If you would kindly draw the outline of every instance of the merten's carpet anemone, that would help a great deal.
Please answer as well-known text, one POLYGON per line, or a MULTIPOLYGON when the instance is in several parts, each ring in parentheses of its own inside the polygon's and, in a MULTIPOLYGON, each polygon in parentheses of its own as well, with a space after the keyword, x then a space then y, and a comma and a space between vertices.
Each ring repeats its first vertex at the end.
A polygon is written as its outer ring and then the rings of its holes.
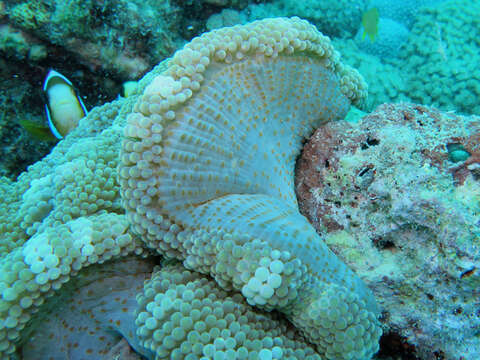
MULTIPOLYGON (((192 40, 169 61, 165 71, 155 77, 145 89, 127 120, 122 147, 119 175, 123 203, 134 230, 148 246, 166 257, 179 259, 189 269, 212 276, 223 289, 241 291, 249 304, 265 309, 281 311, 306 337, 326 359, 368 359, 378 350, 378 340, 381 333, 375 300, 365 284, 329 250, 314 229, 298 211, 293 182, 295 161, 301 150, 302 142, 319 124, 344 117, 351 103, 360 103, 366 95, 366 84, 357 72, 341 63, 329 40, 308 22, 295 18, 276 18, 213 31, 192 40)), ((168 350, 180 346, 188 336, 186 332, 168 340, 168 350)), ((137 318, 138 332, 144 334, 149 317, 137 318)), ((165 352, 164 343, 155 343, 156 354, 165 352)))

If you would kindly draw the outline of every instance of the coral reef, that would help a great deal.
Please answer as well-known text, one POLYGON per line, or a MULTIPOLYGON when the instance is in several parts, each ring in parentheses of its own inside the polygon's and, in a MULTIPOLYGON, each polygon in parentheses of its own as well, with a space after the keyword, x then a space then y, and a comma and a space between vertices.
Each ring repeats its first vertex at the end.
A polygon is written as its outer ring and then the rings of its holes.
MULTIPOLYGON (((381 359, 397 343, 396 356, 430 358, 474 358, 478 352, 479 304, 480 120, 476 117, 465 117, 414 104, 383 105, 365 117, 356 110, 346 115, 351 104, 369 111, 380 103, 413 99, 467 112, 476 112, 477 74, 467 59, 476 56, 476 3, 461 1, 462 13, 448 0, 434 8, 417 11, 407 0, 403 13, 423 15, 413 20, 382 14, 411 29, 406 54, 393 61, 403 40, 388 33, 364 49, 383 59, 365 53, 354 39, 366 1, 349 8, 345 3, 276 1, 254 5, 246 1, 120 2, 81 1, 31 1, 0 2, 0 32, 1 65, 27 60, 40 73, 55 48, 71 51, 91 70, 111 71, 112 78, 134 78, 198 32, 213 13, 206 27, 215 28, 276 14, 304 14, 331 35, 349 37, 332 42, 346 59, 341 62, 329 39, 301 19, 271 19, 208 33, 196 39, 145 75, 131 95, 93 109, 66 138, 54 146, 50 154, 15 178, 27 165, 9 166, 26 155, 26 151, 11 151, 17 135, 12 117, 38 120, 39 112, 27 112, 36 95, 31 86, 19 86, 16 69, 2 68, 4 91, 0 133, 9 151, 0 180, 0 358, 10 359, 46 356, 109 359, 119 356, 153 359, 180 358, 338 359, 365 360, 375 355, 383 326, 381 359), (304 138, 319 126, 295 168, 304 138), (370 82, 368 100, 366 85, 359 72, 370 82)), ((41 154, 32 150, 28 162, 41 154)))
MULTIPOLYGON (((244 24, 248 22, 246 14, 232 9, 225 9, 218 13, 214 14, 207 19, 206 26, 207 30, 212 30, 224 27, 237 25, 238 24, 244 24)), ((262 16, 258 18, 263 18, 262 16)))
POLYGON ((378 32, 373 42, 366 36, 362 41, 363 33, 363 27, 360 28, 355 37, 355 41, 359 48, 368 54, 375 55, 384 62, 390 63, 401 55, 402 46, 406 43, 409 34, 409 30, 404 25, 393 20, 392 19, 379 17, 378 32))
MULTIPOLYGON (((164 291, 167 298, 182 293, 182 310, 198 304, 186 291, 184 298, 182 281, 206 287, 204 294, 215 294, 226 308, 215 323, 210 315, 188 334, 202 334, 202 342, 207 335, 202 329, 203 322, 216 334, 226 322, 232 325, 231 334, 238 335, 239 352, 277 359, 282 354, 293 354, 293 358, 318 358, 313 348, 325 358, 366 359, 377 351, 380 332, 375 301, 365 284, 336 258, 297 210, 293 184, 294 161, 301 148, 301 141, 318 123, 340 118, 346 113, 351 102, 359 104, 366 94, 365 84, 357 72, 341 63, 329 41, 307 22, 297 19, 273 19, 231 29, 223 29, 197 38, 170 60, 163 62, 143 78, 132 95, 94 109, 41 161, 33 165, 14 182, 3 177, 0 182, 0 256, 1 260, 0 279, 0 358, 13 357, 18 347, 33 353, 39 347, 27 340, 33 332, 36 339, 47 339, 51 336, 41 324, 42 312, 64 296, 68 297, 70 281, 89 282, 89 278, 114 281, 108 270, 119 259, 131 256, 148 257, 147 245, 167 257, 175 257, 203 276, 172 267, 155 274, 139 299, 143 311, 138 312, 136 333, 147 357, 150 351, 163 351, 157 340, 164 336, 163 346, 170 347, 174 339, 184 335, 174 327, 158 328, 154 318, 144 315, 169 316, 153 310, 157 298, 151 289, 166 286, 165 281, 175 282, 175 292, 164 291), (195 169, 195 178, 177 176, 190 200, 175 190, 178 181, 168 171, 181 171, 186 160, 190 162, 186 169, 195 169), (250 305, 268 310, 277 309, 286 314, 307 340, 289 330, 281 315, 265 315, 250 305), (230 92, 222 114, 210 112, 211 102, 223 92, 230 92), (250 122, 233 128, 237 113, 251 112, 250 122), (194 145, 195 154, 187 143, 192 135, 205 137, 204 148, 194 145), (230 157, 223 142, 238 144, 236 161, 230 157), (159 216, 143 211, 149 205, 148 196, 158 205, 159 216), (233 89, 252 92, 253 88, 258 92, 246 102, 233 89), (257 135, 271 139, 264 148, 254 149, 257 135), (98 264, 105 273, 95 278, 88 268, 98 264), (283 121, 277 106, 292 111, 292 115, 283 121), (299 90, 303 93, 307 106, 298 107, 299 90), (223 228, 208 226, 209 217, 213 222, 226 223, 223 228), (164 181, 165 188, 156 192, 156 179, 164 181), (189 135, 180 125, 189 125, 190 118, 193 132, 189 135), (245 340, 241 334, 247 329, 255 329, 245 340), (189 105, 198 118, 187 117, 189 105), (170 196, 167 208, 159 196, 170 196), (245 298, 230 293, 234 289, 240 290, 245 298), (216 282, 201 280, 209 273, 216 282), (183 210, 179 204, 196 204, 183 210), (295 238, 298 244, 294 249, 289 242, 295 238), (123 136, 122 156, 117 156, 123 136), (225 215, 216 212, 217 207, 225 210, 225 215), (279 181, 273 180, 274 174, 281 174, 279 181), (250 137, 241 134, 254 129, 250 137), (183 152, 175 152, 177 143, 183 152), (279 151, 283 143, 286 154, 279 151), (223 189, 217 179, 222 176, 223 189), (239 273, 231 272, 237 265, 239 273)), ((130 321, 105 289, 87 284, 76 292, 81 298, 105 301, 97 311, 85 303, 59 313, 49 312, 47 317, 54 328, 90 311, 101 324, 100 335, 112 328, 130 340, 135 338, 131 325, 123 329, 123 321, 130 321), (112 309, 115 319, 102 315, 101 309, 104 305, 112 309), (109 327, 109 320, 122 324, 109 327)), ((208 353, 230 349, 232 342, 209 338, 201 349, 208 353)), ((73 334, 59 340, 67 348, 80 329, 71 329, 73 334)), ((91 354, 105 353, 105 344, 99 340, 91 354)), ((180 344, 177 356, 188 358, 188 348, 180 344)), ((84 318, 80 326, 89 327, 93 324, 84 318)), ((86 334, 78 344, 84 344, 91 334, 86 334)), ((112 345, 120 338, 108 336, 112 345)))
POLYGON ((477 100, 480 93, 480 73, 477 64, 480 60, 478 49, 480 30, 478 26, 478 14, 480 10, 480 3, 466 0, 446 1, 436 7, 428 8, 421 10, 411 31, 410 36, 403 54, 403 67, 408 77, 407 88, 409 95, 414 101, 438 107, 444 110, 454 110, 469 114, 480 114, 480 106, 477 100))
POLYGON ((39 0, 7 4, 6 13, 12 24, 31 33, 49 43, 59 46, 76 55, 77 59, 93 71, 103 70, 124 78, 136 79, 147 71, 153 63, 171 54, 183 41, 176 31, 170 31, 180 24, 179 9, 169 2, 141 1, 118 1, 110 2, 82 1, 49 1, 39 0))
POLYGON ((368 96, 363 104, 362 109, 366 111, 371 111, 377 106, 383 103, 406 101, 410 100, 407 93, 406 88, 407 87, 404 75, 398 67, 388 62, 383 61, 377 56, 371 55, 360 49, 356 41, 351 39, 334 39, 333 43, 335 47, 342 55, 346 63, 358 70, 365 79, 368 85, 368 96))
POLYGON ((346 0, 336 1, 320 0, 306 0, 302 1, 290 0, 278 0, 274 3, 285 12, 285 16, 298 16, 307 19, 317 26, 320 31, 328 36, 343 37, 349 37, 355 34, 360 25, 363 12, 367 9, 368 1, 364 0, 360 0, 354 2, 346 0))
POLYGON ((480 351, 478 332, 480 325, 479 309, 480 261, 479 245, 480 223, 480 184, 479 180, 480 118, 459 116, 419 105, 405 103, 394 105, 386 104, 357 122, 332 122, 321 126, 306 145, 297 166, 296 187, 300 208, 320 234, 327 234, 326 243, 368 283, 383 309, 383 318, 387 327, 385 338, 401 338, 401 347, 411 349, 412 354, 422 359, 442 358, 449 359, 474 359, 480 351))
POLYGON ((222 7, 243 8, 247 6, 250 1, 248 0, 202 0, 203 3, 217 6, 222 7))
POLYGON ((0 176, 5 176, 9 178, 14 179, 30 165, 38 161, 46 155, 55 144, 32 138, 19 124, 20 121, 27 121, 41 125, 44 120, 41 105, 35 89, 29 83, 25 81, 25 73, 16 69, 12 69, 7 62, 0 61, 0 101, 1 105, 0 110, 0 176))
POLYGON ((251 21, 276 16, 298 16, 308 20, 314 24, 323 33, 329 36, 342 37, 350 37, 354 35, 360 26, 362 14, 367 8, 368 1, 357 1, 353 3, 348 1, 339 1, 333 2, 331 1, 317 0, 295 1, 289 0, 275 0, 270 3, 260 4, 250 4, 247 8, 242 11, 227 9, 218 14, 214 14, 207 20, 207 28, 211 29, 238 24, 242 24, 251 21))
POLYGON ((37 62, 44 59, 46 56, 46 49, 41 41, 25 32, 15 28, 8 24, 0 24, 0 51, 7 57, 15 58, 17 60, 28 60, 32 62, 37 62))
POLYGON ((393 0, 370 0, 369 7, 378 7, 381 16, 394 20, 404 25, 408 28, 412 27, 416 19, 419 14, 419 10, 425 7, 431 7, 439 5, 446 0, 405 0, 401 1, 393 0))
POLYGON ((348 53, 347 61, 358 69, 366 79, 371 88, 366 110, 372 110, 376 105, 387 102, 406 101, 414 101, 448 110, 454 110, 469 114, 480 113, 480 109, 475 101, 479 91, 477 61, 479 33, 477 23, 479 3, 466 0, 460 2, 440 0, 416 1, 375 1, 368 3, 357 3, 352 7, 340 2, 277 0, 267 4, 251 4, 242 11, 227 9, 210 17, 206 25, 209 29, 236 24, 272 16, 299 16, 310 20, 325 34, 332 36, 343 52, 348 53), (378 7, 380 14, 378 35, 372 43, 367 39, 361 40, 362 35, 361 16, 367 7, 378 7))
MULTIPOLYGON (((15 31, 21 30, 42 40, 48 44, 53 44, 72 54, 91 71, 105 71, 117 78, 136 80, 160 60, 169 56, 187 40, 199 33, 206 20, 198 14, 208 14, 225 7, 240 9, 245 8, 250 1, 244 0, 209 0, 193 2, 143 0, 89 1, 78 0, 62 1, 37 0, 29 1, 6 2, 4 12, 10 24, 16 27, 15 31), (191 16, 192 8, 196 16, 191 16)), ((24 48, 15 46, 11 51, 21 53, 24 48)))

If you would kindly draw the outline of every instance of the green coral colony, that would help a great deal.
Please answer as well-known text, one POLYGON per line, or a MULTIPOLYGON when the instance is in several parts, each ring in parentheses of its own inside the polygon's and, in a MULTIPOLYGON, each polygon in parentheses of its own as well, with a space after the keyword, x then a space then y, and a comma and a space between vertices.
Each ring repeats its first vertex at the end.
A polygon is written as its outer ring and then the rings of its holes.
MULTIPOLYGON (((319 124, 344 117, 351 103, 358 104, 366 97, 366 85, 358 72, 341 63, 330 41, 311 24, 297 18, 276 18, 213 31, 194 39, 167 61, 162 63, 138 83, 140 96, 135 94, 92 110, 80 123, 46 158, 32 166, 14 182, 2 180, 0 191, 3 201, 0 207, 2 243, 0 318, 0 358, 9 358, 23 342, 47 298, 56 296, 73 275, 82 274, 82 268, 135 253, 140 262, 152 250, 165 258, 182 262, 162 265, 140 291, 135 323, 136 333, 130 338, 147 358, 224 359, 370 359, 377 351, 381 331, 375 299, 365 284, 332 253, 305 218, 299 214, 293 184, 295 160, 302 148, 302 140, 319 124), (295 330, 271 310, 276 310, 295 326, 295 330), (201 309, 213 309, 210 315, 201 309)), ((99 354, 84 358, 103 358, 99 354)))

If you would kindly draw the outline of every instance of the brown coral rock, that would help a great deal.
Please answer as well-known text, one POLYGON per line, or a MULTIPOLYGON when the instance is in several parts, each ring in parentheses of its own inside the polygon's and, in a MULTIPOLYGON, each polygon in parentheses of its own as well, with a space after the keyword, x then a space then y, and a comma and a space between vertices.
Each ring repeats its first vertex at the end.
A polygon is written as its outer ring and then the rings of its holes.
POLYGON ((386 330, 385 345, 393 338, 399 346, 395 351, 404 355, 408 352, 422 359, 434 359, 439 353, 449 359, 473 359, 480 351, 480 343, 476 335, 480 326, 479 306, 480 266, 479 242, 480 226, 480 184, 478 174, 478 139, 480 132, 480 119, 474 116, 465 117, 414 104, 384 104, 357 122, 331 122, 318 128, 305 147, 296 168, 296 188, 300 209, 320 234, 326 235, 326 242, 372 289, 382 308, 386 330))

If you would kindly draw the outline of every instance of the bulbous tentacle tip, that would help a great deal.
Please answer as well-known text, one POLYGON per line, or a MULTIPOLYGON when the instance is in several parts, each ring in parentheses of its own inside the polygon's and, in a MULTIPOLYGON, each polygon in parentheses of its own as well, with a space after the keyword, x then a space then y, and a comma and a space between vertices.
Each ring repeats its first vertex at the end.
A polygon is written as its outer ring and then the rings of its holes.
POLYGON ((331 283, 322 283, 317 285, 303 301, 297 302, 296 307, 291 313, 290 320, 301 330, 308 340, 315 344, 319 353, 323 355, 325 359, 359 360, 371 358, 379 349, 379 339, 382 332, 376 311, 371 310, 369 305, 357 294, 340 285, 331 283))

